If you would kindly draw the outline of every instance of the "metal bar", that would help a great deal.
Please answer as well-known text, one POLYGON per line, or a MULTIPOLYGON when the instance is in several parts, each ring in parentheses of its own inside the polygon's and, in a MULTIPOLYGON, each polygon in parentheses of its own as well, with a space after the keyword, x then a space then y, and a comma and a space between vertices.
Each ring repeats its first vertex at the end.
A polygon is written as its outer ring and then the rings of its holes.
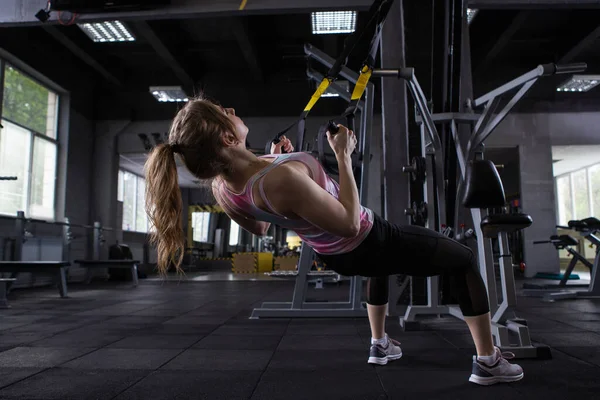
MULTIPOLYGON (((28 223, 35 223, 53 225, 74 227, 88 229, 93 229, 96 227, 93 225, 89 225, 72 223, 63 221, 50 221, 38 219, 28 218, 23 217, 23 220, 28 223)), ((14 220, 19 219, 19 212, 23 211, 17 211, 17 217, 14 217, 6 215, 0 215, 0 219, 10 220, 14 220)), ((113 231, 115 228, 105 227, 100 227, 104 231, 113 231)), ((68 220, 68 218, 65 219, 68 220)))
MULTIPOLYGON (((408 86, 410 89, 419 110, 424 120, 433 148, 434 154, 436 193, 437 199, 445 199, 446 195, 444 181, 444 171, 443 150, 442 143, 426 103, 425 97, 418 82, 414 76, 412 80, 408 82, 408 86)), ((440 200, 439 211, 440 223, 445 223, 446 219, 446 212, 445 208, 442 204, 443 200, 440 200)), ((436 230, 441 229, 438 226, 436 230)))
POLYGON ((137 287, 139 282, 138 281, 138 268, 137 264, 134 264, 131 268, 131 273, 133 285, 135 287, 137 287))
POLYGON ((600 268, 600 252, 597 246, 596 252, 596 256, 591 273, 591 278, 588 293, 593 296, 600 296, 600 274, 598 274, 598 268, 600 268))
POLYGON ((366 89, 365 104, 365 108, 361 115, 362 125, 361 134, 360 153, 362 156, 360 189, 359 196, 361 204, 365 204, 368 198, 369 188, 370 159, 371 153, 371 147, 372 125, 374 105, 374 86, 371 82, 366 89))
POLYGON ((66 275, 67 267, 61 267, 58 273, 58 288, 61 298, 68 298, 67 278, 66 275))
MULTIPOLYGON (((442 123, 449 122, 453 120, 457 122, 466 123, 472 123, 478 121, 480 118, 480 114, 474 113, 459 113, 449 112, 447 113, 435 113, 431 115, 433 121, 442 123)), ((418 115, 415 122, 421 123, 424 120, 418 115)))
POLYGON ((93 241, 93 252, 92 259, 95 260, 100 260, 100 256, 101 236, 101 229, 102 229, 99 222, 95 222, 94 224, 93 241))
POLYGON ((485 237, 482 232, 481 227, 482 213, 482 209, 471 209, 471 213, 473 222, 474 229, 476 233, 478 254, 479 267, 480 273, 485 284, 488 293, 490 310, 492 316, 498 308, 498 300, 495 275, 494 269, 493 250, 491 243, 491 239, 485 237))
MULTIPOLYGON (((450 126, 452 136, 454 141, 456 145, 457 160, 459 165, 461 182, 465 179, 466 173, 466 160, 462 148, 460 139, 458 135, 458 130, 457 125, 455 121, 451 121, 450 126)), ((457 194, 459 191, 457 187, 457 194)))
POLYGON ((25 237, 25 220, 24 211, 17 211, 17 217, 15 221, 15 243, 14 250, 13 261, 22 261, 23 246, 25 237))
POLYGON ((517 302, 516 295, 516 290, 514 282, 514 275, 512 271, 512 262, 507 262, 510 250, 507 235, 505 232, 500 232, 498 236, 499 254, 500 252, 499 262, 502 296, 502 301, 499 305, 497 310, 492 315, 492 322, 503 323, 508 319, 515 317, 514 310, 517 302), (507 314, 512 311, 513 315, 508 318, 507 314))
POLYGON ((509 82, 497 88, 478 98, 474 100, 473 105, 474 107, 478 107, 486 103, 493 98, 498 97, 517 87, 521 86, 534 79, 538 78, 544 74, 545 70, 543 66, 539 65, 539 66, 527 73, 521 76, 516 78, 509 82))
MULTIPOLYGON (((195 19, 226 17, 238 17, 242 15, 258 15, 303 14, 316 11, 347 10, 367 11, 372 4, 372 0, 288 0, 284 2, 273 0, 254 0, 249 2, 243 11, 239 10, 240 1, 210 1, 188 0, 175 0, 171 4, 154 9, 122 10, 108 10, 104 12, 80 13, 78 17, 78 22, 84 22, 114 20, 128 21, 135 20, 162 20, 195 19)), ((46 3, 42 1, 3 0, 0 12, 0 25, 13 26, 40 25, 40 21, 34 16, 46 3)), ((57 13, 52 13, 46 24, 58 24, 57 13)))
MULTIPOLYGON (((65 261, 70 261, 70 246, 72 238, 72 233, 69 225, 64 225, 62 229, 62 236, 63 244, 62 255, 62 259, 65 261)), ((66 222, 68 222, 68 219, 66 219, 66 222)))
POLYGON ((413 79, 407 82, 408 86, 424 121, 429 135, 436 152, 442 154, 443 150, 441 140, 431 114, 427 106, 427 101, 417 80, 413 75, 413 79))
MULTIPOLYGON (((335 59, 334 59, 319 49, 314 46, 310 44, 305 44, 304 48, 305 54, 318 61, 322 64, 329 68, 335 64, 335 59)), ((358 73, 344 66, 340 71, 340 75, 354 84, 358 81, 359 77, 358 73)))
POLYGON ((298 274, 296 278, 294 290, 292 300, 292 308, 300 309, 303 305, 305 300, 306 292, 306 286, 307 274, 310 269, 312 258, 312 249, 303 243, 300 256, 298 268, 298 274))
MULTIPOLYGON (((338 94, 346 101, 349 102, 351 101, 351 93, 339 85, 335 82, 330 84, 329 88, 338 94)), ((315 70, 311 68, 307 68, 307 76, 311 79, 317 82, 321 82, 324 78, 324 75, 315 70)), ((364 102, 362 99, 357 106, 360 111, 363 111, 364 107, 364 102)))
POLYGON ((477 122, 475 127, 467 143, 466 154, 468 155, 472 154, 471 150, 475 151, 475 147, 473 147, 473 143, 475 143, 477 137, 482 129, 488 125, 490 120, 493 116, 500 102, 500 97, 496 97, 489 101, 486 105, 484 111, 481 115, 477 122))
POLYGON ((477 147, 483 143, 489 136, 492 132, 504 119, 512 109, 518 102, 529 90, 532 86, 536 83, 537 79, 526 82, 523 86, 513 97, 507 104, 493 119, 484 129, 478 136, 471 144, 469 153, 467 155, 468 159, 470 160, 477 147))

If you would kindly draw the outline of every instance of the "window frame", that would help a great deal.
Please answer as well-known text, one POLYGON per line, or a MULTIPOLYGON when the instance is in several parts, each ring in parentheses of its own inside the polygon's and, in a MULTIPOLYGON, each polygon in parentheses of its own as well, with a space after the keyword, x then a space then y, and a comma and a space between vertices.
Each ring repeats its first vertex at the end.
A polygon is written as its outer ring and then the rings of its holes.
MULTIPOLYGON (((0 55, 0 121, 4 120, 29 132, 31 136, 30 145, 29 168, 29 173, 27 179, 27 192, 26 209, 24 211, 26 216, 31 216, 33 165, 35 155, 34 151, 35 147, 35 139, 39 138, 53 144, 55 149, 55 157, 53 191, 52 218, 38 218, 46 221, 55 222, 57 218, 58 192, 57 183, 59 175, 60 159, 60 155, 62 150, 59 138, 60 134, 59 130, 62 95, 61 91, 41 81, 33 75, 17 65, 13 62, 8 61, 0 55), (35 82, 56 96, 54 125, 55 139, 10 119, 4 117, 3 111, 5 73, 8 64, 19 73, 35 82)), ((1 212, 0 215, 8 215, 1 212)))

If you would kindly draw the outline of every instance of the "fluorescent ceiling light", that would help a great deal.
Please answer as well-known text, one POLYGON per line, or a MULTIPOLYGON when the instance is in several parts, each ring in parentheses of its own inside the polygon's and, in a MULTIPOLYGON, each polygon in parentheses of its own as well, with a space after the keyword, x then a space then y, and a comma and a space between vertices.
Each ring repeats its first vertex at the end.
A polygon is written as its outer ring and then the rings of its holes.
POLYGON ((600 84, 600 75, 573 75, 571 78, 557 87, 557 92, 586 92, 590 90, 600 84))
POLYGON ((467 16, 468 24, 470 24, 476 16, 479 10, 477 9, 472 9, 468 8, 467 11, 467 16))
MULTIPOLYGON (((330 87, 320 96, 323 97, 339 97, 339 93, 334 90, 330 87)), ((337 86, 338 86, 348 92, 349 92, 350 85, 348 81, 344 80, 340 80, 335 82, 337 86)))
POLYGON ((355 31, 356 27, 356 11, 327 11, 325 12, 315 12, 311 13, 312 25, 312 34, 328 34, 351 33, 355 31))
POLYGON ((119 21, 104 21, 106 22, 88 23, 77 24, 94 42, 120 42, 135 41, 135 38, 131 32, 126 28, 124 24, 119 21))
POLYGON ((186 102, 189 100, 186 94, 180 86, 158 86, 156 87, 150 87, 150 91, 155 98, 160 102, 186 102))

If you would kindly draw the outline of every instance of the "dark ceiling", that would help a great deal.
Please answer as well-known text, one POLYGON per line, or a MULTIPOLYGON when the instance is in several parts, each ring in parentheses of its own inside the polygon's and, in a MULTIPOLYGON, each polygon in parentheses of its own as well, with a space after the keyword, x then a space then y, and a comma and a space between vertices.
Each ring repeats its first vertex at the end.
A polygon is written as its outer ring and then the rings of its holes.
MULTIPOLYGON (((149 94, 148 86, 183 85, 189 92, 202 90, 246 116, 286 116, 299 114, 314 90, 314 83, 307 80, 303 44, 310 43, 334 57, 341 51, 347 35, 312 35, 310 14, 301 14, 278 14, 170 20, 126 21, 138 40, 127 43, 93 43, 76 25, 43 27, 39 26, 0 28, 0 47, 4 48, 74 93, 74 107, 94 119, 132 118, 139 120, 172 118, 177 105, 158 102, 149 94)), ((600 10, 485 10, 479 12, 470 27, 473 72, 476 96, 543 63, 584 61, 589 64, 588 73, 600 73, 600 10)), ((405 1, 407 63, 415 68, 425 92, 429 93, 431 84, 432 22, 432 5, 436 0, 405 1)), ((550 77, 540 81, 524 101, 521 110, 539 108, 567 110, 596 109, 600 99, 600 87, 587 93, 557 93, 555 89, 560 80, 550 77)), ((328 98, 320 101, 313 111, 315 115, 341 114, 345 105, 344 100, 328 98)), ((368 46, 367 39, 347 61, 350 68, 357 70, 368 46)), ((358 29, 365 23, 365 12, 358 14, 358 29)), ((398 23, 389 17, 387 24, 398 23)))

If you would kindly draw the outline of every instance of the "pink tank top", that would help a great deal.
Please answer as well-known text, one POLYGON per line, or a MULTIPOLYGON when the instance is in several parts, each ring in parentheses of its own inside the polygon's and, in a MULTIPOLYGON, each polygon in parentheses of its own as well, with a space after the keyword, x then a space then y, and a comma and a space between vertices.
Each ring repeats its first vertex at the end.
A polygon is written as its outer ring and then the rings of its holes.
POLYGON ((304 243, 313 248, 315 252, 325 255, 331 255, 348 253, 357 247, 368 235, 373 225, 374 216, 372 210, 361 206, 361 224, 359 234, 351 238, 345 238, 329 233, 305 220, 289 219, 273 210, 265 195, 263 185, 263 179, 266 174, 278 165, 291 161, 301 162, 307 166, 311 173, 313 180, 334 197, 339 198, 339 184, 328 176, 318 161, 310 153, 296 152, 295 153, 261 156, 261 158, 275 158, 272 164, 260 171, 249 179, 243 193, 235 193, 228 189, 222 180, 218 179, 216 183, 220 196, 224 203, 220 205, 227 211, 232 211, 249 215, 260 221, 268 222, 293 231, 301 238, 304 243), (258 183, 259 192, 264 203, 269 209, 269 213, 255 206, 252 189, 255 183, 258 183))

